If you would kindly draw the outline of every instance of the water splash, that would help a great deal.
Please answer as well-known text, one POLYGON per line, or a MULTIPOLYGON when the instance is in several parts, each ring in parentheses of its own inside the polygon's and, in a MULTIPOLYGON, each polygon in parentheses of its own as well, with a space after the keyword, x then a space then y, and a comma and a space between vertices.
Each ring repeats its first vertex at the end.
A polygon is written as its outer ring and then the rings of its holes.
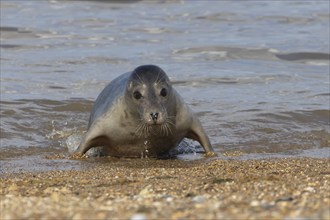
POLYGON ((65 123, 61 124, 53 119, 51 122, 51 132, 45 135, 49 140, 56 141, 59 145, 61 147, 66 147, 67 145, 66 141, 68 137, 69 137, 73 134, 76 133, 76 129, 73 129, 67 128, 68 124, 68 122, 63 122, 65 123))
POLYGON ((65 143, 69 153, 71 154, 75 152, 75 151, 79 146, 81 139, 82 141, 83 136, 82 132, 81 134, 77 133, 75 133, 71 135, 66 139, 65 143))
POLYGON ((141 150, 141 159, 145 158, 149 158, 150 140, 149 142, 147 139, 144 141, 142 152, 141 150))

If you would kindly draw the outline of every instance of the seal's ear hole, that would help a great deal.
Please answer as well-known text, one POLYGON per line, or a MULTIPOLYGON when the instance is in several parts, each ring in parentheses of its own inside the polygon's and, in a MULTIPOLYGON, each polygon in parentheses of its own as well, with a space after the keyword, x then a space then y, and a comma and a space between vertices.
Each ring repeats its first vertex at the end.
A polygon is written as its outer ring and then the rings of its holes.
POLYGON ((162 90, 161 88, 160 94, 161 96, 166 97, 167 95, 167 91, 164 87, 162 90))
POLYGON ((133 93, 133 97, 138 100, 142 98, 142 94, 138 91, 136 91, 133 93))

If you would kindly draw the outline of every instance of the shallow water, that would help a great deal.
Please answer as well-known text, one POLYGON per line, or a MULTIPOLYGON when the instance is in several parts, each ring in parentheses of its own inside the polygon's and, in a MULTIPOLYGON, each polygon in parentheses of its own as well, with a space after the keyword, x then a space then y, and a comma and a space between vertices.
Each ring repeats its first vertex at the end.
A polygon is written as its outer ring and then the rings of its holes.
MULTIPOLYGON (((330 135, 329 120, 330 116, 329 65, 329 1, 196 1, 192 2, 176 1, 151 2, 147 1, 132 1, 123 4, 113 1, 32 1, 1 1, 1 103, 1 134, 0 161, 2 172, 10 172, 19 166, 24 171, 24 162, 42 170, 44 155, 67 152, 68 138, 85 130, 93 101, 106 84, 120 74, 129 71, 142 64, 157 64, 167 72, 176 88, 199 116, 216 150, 220 154, 237 151, 244 155, 233 158, 252 159, 275 157, 330 157, 330 135)), ((196 159, 198 155, 180 155, 180 159, 196 159)), ((58 163, 48 159, 49 164, 58 163)))

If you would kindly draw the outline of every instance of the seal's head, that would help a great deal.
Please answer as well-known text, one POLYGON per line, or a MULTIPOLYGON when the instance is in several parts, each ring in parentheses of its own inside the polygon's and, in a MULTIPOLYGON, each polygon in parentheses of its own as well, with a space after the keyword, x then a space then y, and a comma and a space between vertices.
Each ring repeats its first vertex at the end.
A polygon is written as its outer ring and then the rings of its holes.
POLYGON ((127 91, 128 102, 131 109, 134 109, 134 112, 139 115, 140 121, 140 126, 148 133, 159 128, 163 131, 164 129, 164 134, 168 133, 171 129, 170 128, 173 123, 173 118, 171 115, 172 109, 168 109, 170 105, 167 103, 171 102, 172 93, 172 89, 169 78, 163 70, 157 66, 151 65, 144 65, 136 68, 132 73, 128 82, 127 88, 126 93, 127 91))

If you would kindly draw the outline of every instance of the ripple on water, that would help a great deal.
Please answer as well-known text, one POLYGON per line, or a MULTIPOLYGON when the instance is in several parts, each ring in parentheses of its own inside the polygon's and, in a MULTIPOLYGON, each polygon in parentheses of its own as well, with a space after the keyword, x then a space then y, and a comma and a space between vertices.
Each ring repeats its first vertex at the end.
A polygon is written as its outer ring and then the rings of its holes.
MULTIPOLYGON (((329 26, 328 2, 324 1, 306 2, 272 1, 256 2, 216 1, 212 4, 205 4, 202 0, 191 3, 176 1, 149 2, 145 1, 125 4, 110 1, 1 1, 1 95, 0 108, 1 120, 0 129, 1 141, 0 152, 1 164, 11 164, 9 170, 15 168, 14 158, 29 157, 17 162, 17 167, 24 168, 24 161, 29 161, 29 166, 42 167, 42 155, 57 152, 66 153, 76 148, 87 126, 89 114, 96 97, 105 85, 120 74, 129 71, 138 65, 152 63, 163 67, 171 78, 175 87, 200 118, 217 152, 222 153, 234 152, 246 159, 267 158, 271 155, 281 157, 324 156, 329 148, 329 51, 329 38, 325 33, 329 26)), ((201 149, 196 142, 184 142, 175 152, 181 160, 199 158, 201 149)), ((47 161, 45 167, 51 170, 51 162, 47 161)))

